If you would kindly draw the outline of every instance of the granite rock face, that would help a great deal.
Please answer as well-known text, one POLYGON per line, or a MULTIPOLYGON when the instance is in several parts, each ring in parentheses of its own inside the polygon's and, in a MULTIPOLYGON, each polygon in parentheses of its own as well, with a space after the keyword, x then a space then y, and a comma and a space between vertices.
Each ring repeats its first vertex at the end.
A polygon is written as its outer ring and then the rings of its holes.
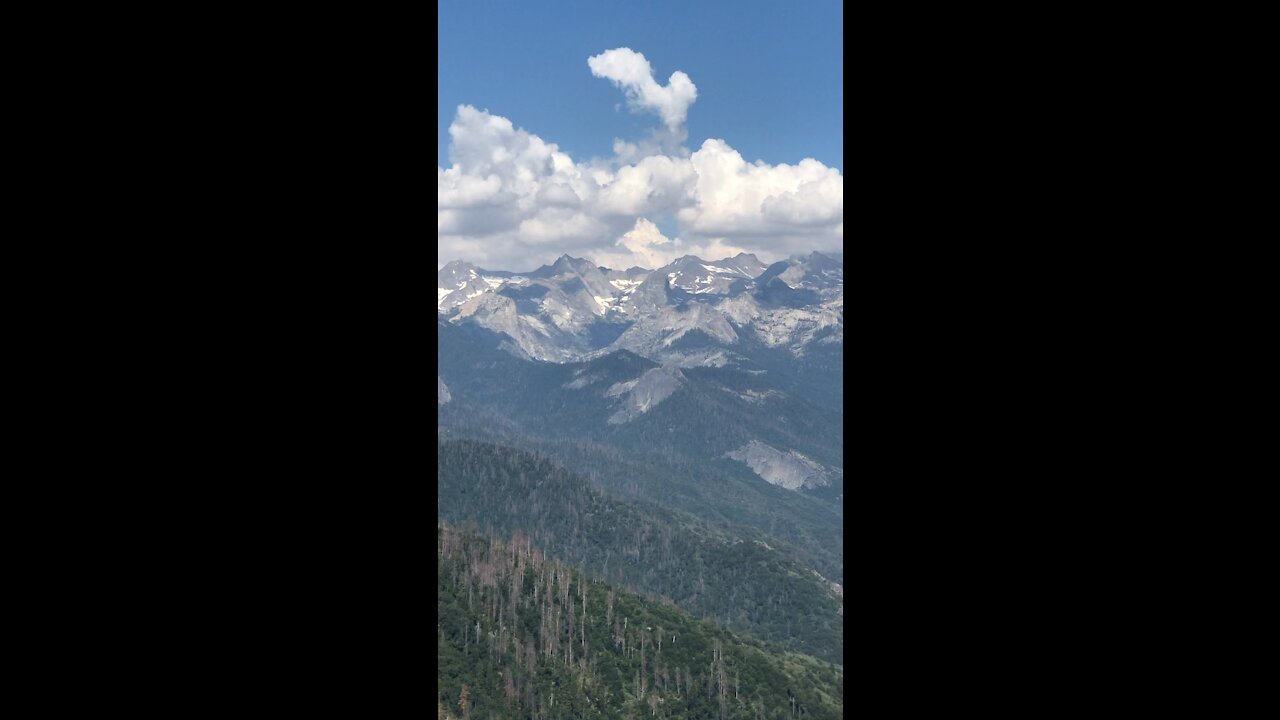
POLYGON ((651 368, 634 380, 612 384, 604 396, 621 398, 621 405, 608 419, 608 424, 621 424, 627 422, 652 409, 675 392, 683 381, 683 377, 678 369, 665 367, 651 368))
POLYGON ((678 367, 720 367, 731 365, 757 345, 802 359, 816 347, 843 343, 843 263, 815 252, 806 258, 783 261, 768 267, 749 253, 710 262, 688 255, 654 271, 634 267, 624 271, 598 267, 588 260, 563 256, 553 264, 524 274, 486 270, 456 260, 438 271, 438 315, 452 323, 472 323, 510 337, 509 351, 522 358, 560 363, 580 361, 625 349, 663 364, 678 367))
POLYGON ((781 451, 757 440, 753 440, 736 450, 726 453, 726 457, 742 462, 763 479, 770 483, 789 490, 810 489, 829 485, 831 481, 830 474, 823 466, 795 450, 781 451))

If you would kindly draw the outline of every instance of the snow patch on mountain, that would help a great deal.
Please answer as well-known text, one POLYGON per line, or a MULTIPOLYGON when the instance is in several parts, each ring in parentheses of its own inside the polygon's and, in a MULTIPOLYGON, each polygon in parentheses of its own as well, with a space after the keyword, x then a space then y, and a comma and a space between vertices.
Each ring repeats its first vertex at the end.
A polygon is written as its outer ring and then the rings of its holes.
POLYGON ((553 264, 519 276, 505 271, 482 270, 461 261, 451 262, 438 272, 437 312, 453 322, 472 322, 510 337, 505 344, 517 356, 557 362, 581 361, 624 349, 673 367, 722 366, 731 362, 743 338, 755 338, 768 347, 785 349, 799 359, 812 343, 843 343, 843 271, 840 262, 816 253, 767 267, 751 254, 707 262, 689 255, 654 271, 636 267, 623 271, 597 267, 591 261, 563 256, 553 264))
POLYGON ((641 280, 619 279, 609 281, 614 288, 620 292, 626 294, 634 290, 634 288, 640 284, 641 280))
POLYGON ((473 270, 469 270, 469 274, 459 281, 455 288, 446 293, 447 287, 438 287, 438 312, 447 312, 484 293, 492 292, 491 286, 473 270))
POLYGON ((447 387, 442 378, 438 376, 438 405, 443 405, 451 400, 451 396, 447 387))

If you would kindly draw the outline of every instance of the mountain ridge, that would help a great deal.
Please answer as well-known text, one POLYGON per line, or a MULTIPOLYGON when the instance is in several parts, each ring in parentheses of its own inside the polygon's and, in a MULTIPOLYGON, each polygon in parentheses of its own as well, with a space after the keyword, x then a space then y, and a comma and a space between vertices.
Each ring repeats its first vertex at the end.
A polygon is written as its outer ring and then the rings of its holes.
POLYGON ((843 343, 843 263, 817 252, 767 265, 748 252, 712 261, 688 254, 654 270, 633 267, 621 272, 564 253, 553 263, 524 274, 487 270, 457 259, 438 271, 438 315, 453 324, 473 324, 509 336, 507 350, 519 357, 560 363, 584 360, 623 348, 664 364, 680 367, 723 366, 734 362, 757 342, 799 359, 814 350, 814 343, 843 343), (693 330, 710 337, 703 347, 673 346, 693 330))

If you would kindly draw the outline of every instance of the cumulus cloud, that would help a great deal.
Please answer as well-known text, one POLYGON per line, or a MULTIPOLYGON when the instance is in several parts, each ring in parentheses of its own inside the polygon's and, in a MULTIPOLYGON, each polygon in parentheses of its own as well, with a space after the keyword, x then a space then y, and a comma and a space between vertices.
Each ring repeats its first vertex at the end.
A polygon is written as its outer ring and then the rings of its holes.
POLYGON ((692 202, 692 192, 697 180, 693 167, 682 159, 663 156, 649 156, 635 164, 622 167, 601 190, 597 207, 602 213, 627 216, 649 215, 678 208, 692 202))
POLYGON ((706 235, 771 235, 841 223, 843 211, 843 179, 840 172, 811 159, 805 159, 795 166, 784 164, 773 166, 760 162, 748 164, 739 153, 722 140, 708 139, 690 160, 697 178, 695 205, 679 210, 678 217, 693 232, 706 235))
POLYGON ((625 250, 625 254, 611 253, 616 264, 638 260, 631 265, 626 265, 618 269, 626 269, 635 265, 652 269, 667 264, 672 258, 673 243, 662 234, 655 224, 645 218, 639 218, 633 228, 622 236, 615 244, 625 250))
MULTIPOLYGON (((438 168, 438 265, 460 258, 491 269, 528 271, 566 252, 609 267, 657 267, 687 253, 713 260, 751 251, 767 262, 813 251, 840 252, 843 244, 843 178, 840 171, 808 158, 795 165, 749 163, 724 140, 709 139, 696 151, 663 149, 653 140, 615 142, 613 161, 578 163, 556 145, 515 126, 508 118, 462 104, 450 128, 450 168, 438 168), (653 221, 675 220, 680 238, 666 239, 653 221)), ((665 88, 657 85, 645 57, 622 47, 591 58, 592 72, 616 81, 640 107, 650 108, 680 126, 697 89, 679 72, 665 88)))
POLYGON ((733 256, 747 251, 720 238, 694 243, 687 243, 678 238, 674 240, 667 238, 653 222, 646 218, 638 218, 631 229, 618 237, 611 248, 584 252, 598 264, 609 268, 622 269, 638 266, 653 269, 666 265, 684 255, 694 255, 708 259, 719 259, 733 256))
POLYGON ((594 76, 611 80, 625 93, 630 107, 634 110, 651 111, 659 115, 667 129, 673 133, 681 131, 687 117, 688 108, 697 100, 697 88, 687 74, 681 71, 673 72, 665 86, 661 85, 654 79, 651 65, 644 55, 627 48, 616 48, 588 58, 588 66, 594 76))

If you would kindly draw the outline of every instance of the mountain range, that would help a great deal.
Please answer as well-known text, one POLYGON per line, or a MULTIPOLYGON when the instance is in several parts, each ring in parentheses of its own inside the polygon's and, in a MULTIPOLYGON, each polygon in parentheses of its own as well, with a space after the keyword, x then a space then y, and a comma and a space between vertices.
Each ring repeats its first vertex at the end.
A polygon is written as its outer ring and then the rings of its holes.
POLYGON ((561 363, 587 360, 626 350, 671 368, 728 367, 775 375, 778 385, 840 410, 842 391, 840 360, 843 337, 843 262, 815 252, 807 257, 767 265, 749 253, 710 262, 688 255, 656 270, 611 270, 584 259, 562 256, 552 264, 526 273, 486 270, 461 261, 449 262, 437 274, 437 312, 442 321, 486 329, 502 337, 498 347, 520 358, 561 363))
POLYGON ((462 261, 448 262, 437 274, 437 403, 440 517, 503 540, 521 532, 556 560, 777 648, 839 663, 843 644, 843 261, 817 252, 768 265, 746 253, 711 261, 688 255, 660 268, 615 270, 567 255, 529 272, 484 269, 462 261))
POLYGON ((689 255, 651 272, 638 267, 618 272, 569 255, 525 274, 485 270, 457 260, 438 271, 438 409, 469 395, 471 409, 496 409, 501 424, 525 415, 525 426, 545 427, 544 435, 609 436, 620 441, 639 434, 662 443, 681 442, 704 456, 738 461, 768 483, 798 491, 832 486, 843 465, 841 443, 843 318, 843 264, 814 252, 807 257, 765 265, 750 254, 708 262, 689 255), (654 412, 665 403, 696 406, 683 412, 654 412), (665 438, 657 421, 622 426, 667 416, 665 438))

